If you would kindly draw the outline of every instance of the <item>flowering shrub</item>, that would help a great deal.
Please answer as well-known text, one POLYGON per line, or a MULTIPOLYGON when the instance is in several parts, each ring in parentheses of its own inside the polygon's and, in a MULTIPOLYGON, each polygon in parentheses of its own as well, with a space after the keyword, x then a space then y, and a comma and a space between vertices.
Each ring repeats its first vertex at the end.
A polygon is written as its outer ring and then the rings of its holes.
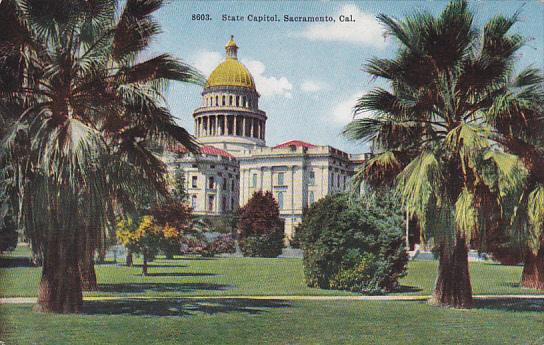
POLYGON ((179 241, 180 233, 177 229, 167 224, 163 226, 157 224, 152 216, 147 215, 142 217, 138 223, 134 222, 132 218, 123 219, 117 224, 116 235, 120 242, 132 252, 143 254, 143 275, 147 275, 147 264, 148 260, 156 255, 164 241, 179 241))

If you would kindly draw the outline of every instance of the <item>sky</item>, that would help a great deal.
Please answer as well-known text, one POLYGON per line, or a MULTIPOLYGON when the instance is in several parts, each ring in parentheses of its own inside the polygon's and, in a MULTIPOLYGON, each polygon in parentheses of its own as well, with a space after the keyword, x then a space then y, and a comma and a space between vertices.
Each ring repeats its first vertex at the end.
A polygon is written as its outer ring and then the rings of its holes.
MULTIPOLYGON (((293 139, 303 140, 318 145, 330 145, 350 153, 368 152, 368 147, 360 143, 348 142, 341 134, 342 129, 352 118, 352 109, 357 98, 380 84, 362 70, 364 63, 372 57, 393 57, 397 48, 396 42, 384 35, 383 28, 375 18, 381 13, 400 18, 421 10, 439 14, 448 3, 444 1, 414 1, 300 2, 288 1, 276 2, 254 1, 192 1, 171 0, 155 15, 163 30, 151 47, 150 54, 168 52, 199 69, 206 77, 224 58, 224 47, 230 36, 234 36, 239 49, 238 58, 252 72, 260 97, 260 108, 268 115, 266 135, 267 146, 271 146, 293 139), (256 17, 265 15, 292 16, 332 16, 336 22, 320 23, 282 22, 249 22, 248 15, 256 17), (244 21, 222 21, 223 15, 244 17, 244 21), (194 14, 207 14, 211 20, 200 21, 191 19, 194 14), (351 15, 355 22, 340 22, 339 17, 341 15, 351 15)), ((526 1, 473 1, 469 3, 475 14, 475 22, 479 28, 492 17, 500 14, 509 16, 520 10, 519 21, 512 30, 527 38, 527 44, 518 53, 518 68, 530 66, 544 68, 544 0, 526 1)), ((170 85, 166 99, 179 124, 193 132, 192 112, 200 103, 201 86, 175 82, 170 85)))

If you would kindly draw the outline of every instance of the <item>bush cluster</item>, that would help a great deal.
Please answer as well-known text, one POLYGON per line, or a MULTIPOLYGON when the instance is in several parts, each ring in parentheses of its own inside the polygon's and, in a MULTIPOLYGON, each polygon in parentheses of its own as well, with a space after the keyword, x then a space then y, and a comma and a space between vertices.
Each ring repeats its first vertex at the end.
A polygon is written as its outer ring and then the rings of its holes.
POLYGON ((351 202, 346 195, 337 194, 328 196, 315 203, 306 214, 297 234, 304 252, 304 270, 306 283, 311 287, 339 289, 372 294, 390 291, 398 287, 398 281, 405 273, 408 258, 404 248, 404 242, 402 222, 402 207, 392 196, 387 195, 366 205, 356 202, 351 202))
POLYGON ((271 193, 259 191, 255 193, 245 206, 240 210, 238 226, 239 242, 241 250, 245 256, 258 257, 276 257, 281 254, 283 246, 284 232, 284 226, 279 214, 278 204, 271 193))

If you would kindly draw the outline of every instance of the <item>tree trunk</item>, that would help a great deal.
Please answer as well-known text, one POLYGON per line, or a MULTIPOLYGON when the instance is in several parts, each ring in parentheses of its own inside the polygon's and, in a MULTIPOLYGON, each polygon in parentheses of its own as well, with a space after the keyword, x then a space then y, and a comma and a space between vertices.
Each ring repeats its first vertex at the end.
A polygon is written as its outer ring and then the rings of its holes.
POLYGON ((81 278, 82 289, 85 291, 94 291, 98 290, 98 286, 96 276, 94 265, 95 242, 92 238, 93 234, 87 229, 85 236, 85 240, 82 247, 81 259, 79 263, 80 272, 81 278))
POLYGON ((142 274, 143 276, 147 276, 148 272, 148 264, 147 266, 148 258, 147 256, 144 252, 143 257, 142 274))
POLYGON ((432 300, 433 304, 457 308, 471 308, 473 302, 471 285, 468 264, 468 252, 464 238, 458 238, 452 252, 442 249, 439 258, 439 263, 438 274, 432 300))
POLYGON ((126 264, 129 268, 130 267, 133 265, 133 258, 132 251, 128 250, 127 252, 126 259, 126 264))
POLYGON ((48 242, 43 257, 42 277, 39 286, 38 301, 33 310, 39 312, 68 313, 76 313, 80 312, 82 304, 82 294, 79 264, 80 245, 77 241, 76 236, 70 236, 70 234, 64 234, 58 230, 48 238, 48 242))
POLYGON ((521 286, 527 288, 544 289, 544 248, 541 247, 536 256, 532 251, 528 251, 525 261, 522 275, 521 286))

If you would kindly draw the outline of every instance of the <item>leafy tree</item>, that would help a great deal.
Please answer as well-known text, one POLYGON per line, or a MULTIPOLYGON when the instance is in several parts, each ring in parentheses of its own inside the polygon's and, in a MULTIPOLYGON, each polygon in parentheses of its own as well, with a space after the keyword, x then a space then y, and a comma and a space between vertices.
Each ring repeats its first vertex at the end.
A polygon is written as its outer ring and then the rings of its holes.
POLYGON ((182 169, 178 166, 175 171, 174 180, 174 184, 172 193, 172 198, 177 201, 182 202, 186 202, 188 199, 188 193, 186 192, 185 185, 186 183, 185 176, 182 169))
POLYGON ((148 273, 148 260, 158 254, 161 244, 165 240, 179 240, 181 234, 177 229, 169 225, 162 226, 156 223, 155 219, 151 216, 143 216, 138 224, 134 223, 131 218, 122 220, 118 224, 116 234, 121 243, 133 252, 143 254, 143 260, 142 273, 145 277, 148 273))
POLYGON ((1 157, 14 167, 17 201, 22 207, 18 216, 34 251, 44 258, 36 311, 71 313, 80 311, 82 300, 80 267, 92 268, 92 256, 102 233, 115 214, 131 206, 140 195, 157 193, 166 195, 165 166, 153 152, 153 148, 180 143, 195 152, 198 148, 188 132, 176 125, 173 117, 163 103, 162 93, 169 80, 203 83, 203 78, 190 67, 165 53, 147 59, 140 55, 159 32, 159 27, 152 14, 162 6, 162 0, 126 0, 120 10, 118 0, 5 0, 0 2, 0 121, 7 126, 1 145, 1 157))
POLYGON ((170 200, 159 205, 151 209, 150 213, 153 217, 156 224, 165 227, 171 227, 179 233, 179 236, 164 237, 161 241, 160 248, 166 256, 168 258, 173 258, 173 254, 180 254, 180 238, 190 232, 193 232, 192 227, 192 215, 191 208, 181 201, 170 200))
POLYGON ((341 289, 369 293, 379 293, 393 290, 398 287, 398 279, 404 275, 408 258, 404 248, 403 218, 399 200, 395 203, 389 195, 382 195, 372 198, 373 203, 350 202, 347 195, 338 194, 328 196, 313 204, 309 209, 298 230, 301 245, 304 252, 304 270, 306 283, 312 287, 341 289))
POLYGON ((280 217, 278 205, 271 192, 265 192, 259 191, 254 193, 252 197, 245 206, 241 208, 239 218, 238 226, 240 247, 245 256, 276 257, 281 254, 283 246, 284 231, 283 222, 280 217))
POLYGON ((0 253, 7 251, 12 251, 16 248, 18 239, 18 234, 17 229, 16 222, 12 214, 7 214, 0 222, 0 253))
MULTIPOLYGON (((365 70, 375 77, 386 81, 391 89, 376 88, 360 98, 355 108, 355 113, 370 112, 375 116, 356 119, 346 127, 345 134, 351 139, 373 142, 379 153, 365 164, 357 176, 374 185, 397 185, 409 213, 416 216, 422 226, 424 239, 434 238, 439 255, 439 268, 433 299, 434 303, 455 307, 470 307, 472 303, 472 292, 468 270, 467 245, 473 238, 485 236, 488 218, 497 208, 497 193, 513 195, 510 189, 521 176, 515 173, 503 173, 513 166, 505 162, 500 142, 495 139, 494 123, 489 117, 494 107, 511 91, 510 80, 515 79, 521 89, 530 89, 535 82, 531 78, 511 78, 516 53, 523 44, 523 37, 508 32, 517 20, 517 14, 511 17, 497 16, 491 19, 480 32, 475 26, 467 1, 451 1, 441 14, 435 17, 428 13, 418 13, 401 20, 384 15, 377 17, 385 25, 388 34, 396 40, 400 46, 394 59, 370 59, 365 70), (498 180, 487 179, 489 170, 494 170, 498 180)), ((508 219, 509 215, 501 214, 501 219, 508 219)))

